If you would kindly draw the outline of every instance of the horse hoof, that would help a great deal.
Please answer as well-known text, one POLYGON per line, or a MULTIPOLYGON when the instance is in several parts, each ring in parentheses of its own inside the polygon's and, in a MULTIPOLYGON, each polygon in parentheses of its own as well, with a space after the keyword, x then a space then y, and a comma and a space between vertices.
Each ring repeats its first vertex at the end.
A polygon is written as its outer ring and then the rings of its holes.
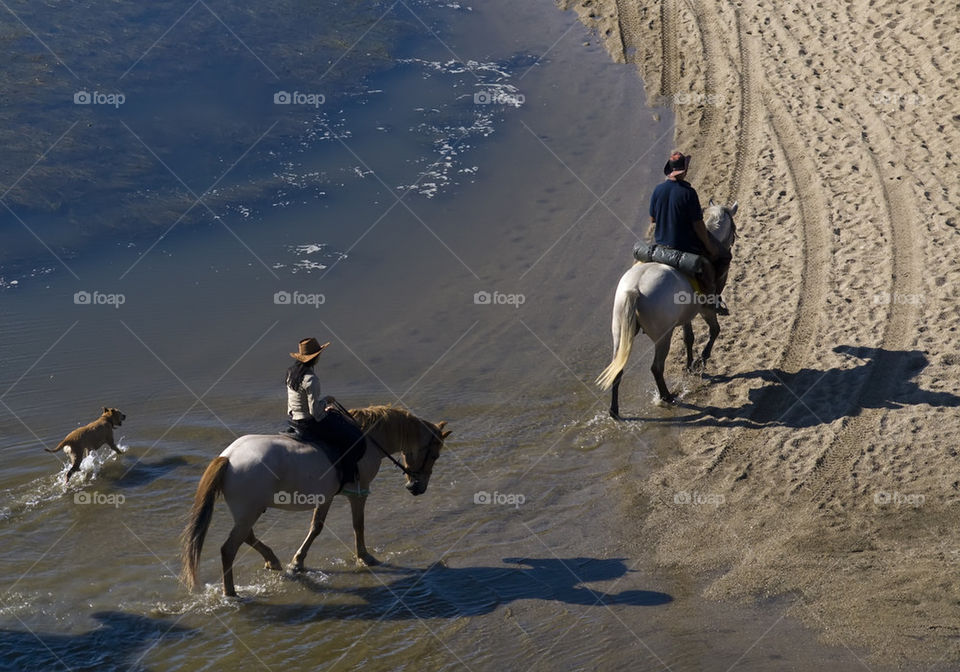
POLYGON ((609 414, 611 418, 617 421, 621 421, 624 419, 619 415, 618 411, 611 410, 610 409, 609 414))
POLYGON ((287 570, 292 573, 299 573, 303 571, 303 563, 298 563, 292 562, 287 565, 287 570))
POLYGON ((265 562, 264 568, 268 570, 279 571, 283 571, 283 566, 278 562, 265 562))
POLYGON ((373 567, 379 565, 380 561, 370 554, 365 555, 357 558, 357 567, 373 567))

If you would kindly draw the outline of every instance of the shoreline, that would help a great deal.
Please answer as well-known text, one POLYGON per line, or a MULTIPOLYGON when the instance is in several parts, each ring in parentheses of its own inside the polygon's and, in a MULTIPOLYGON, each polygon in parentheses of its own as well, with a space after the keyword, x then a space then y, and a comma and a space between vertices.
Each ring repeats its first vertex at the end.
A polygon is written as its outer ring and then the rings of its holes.
POLYGON ((825 643, 870 649, 874 661, 929 664, 960 659, 955 615, 958 592, 950 577, 956 565, 960 534, 948 521, 959 491, 954 459, 960 426, 955 409, 960 399, 955 348, 958 319, 955 293, 960 274, 944 250, 957 246, 956 212, 960 189, 946 177, 957 172, 960 115, 950 114, 960 60, 948 44, 960 30, 960 17, 913 2, 909 13, 895 3, 858 1, 832 14, 795 2, 738 7, 694 1, 557 0, 597 33, 614 61, 634 65, 645 84, 648 101, 670 100, 676 114, 675 145, 694 156, 690 178, 703 200, 740 201, 738 241, 727 292, 733 315, 723 321, 710 373, 718 377, 677 413, 682 432, 680 454, 645 483, 651 506, 644 530, 656 539, 660 564, 719 575, 705 591, 715 599, 791 596, 789 612, 820 632, 825 643), (691 490, 724 496, 723 508, 676 506, 672 493, 691 490))

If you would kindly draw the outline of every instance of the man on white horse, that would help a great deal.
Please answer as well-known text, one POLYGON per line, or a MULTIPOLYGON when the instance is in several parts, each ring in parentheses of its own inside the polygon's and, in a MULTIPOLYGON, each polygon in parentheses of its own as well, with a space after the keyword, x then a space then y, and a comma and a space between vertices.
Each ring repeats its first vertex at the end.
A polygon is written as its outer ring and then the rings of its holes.
POLYGON ((651 225, 654 229, 654 237, 657 245, 702 256, 701 272, 698 277, 707 306, 713 308, 718 315, 730 315, 720 295, 722 287, 717 280, 725 280, 730 255, 722 255, 721 250, 704 225, 702 209, 695 189, 685 180, 691 157, 674 150, 664 167, 664 173, 668 178, 654 189, 649 211, 651 225))
POLYGON ((288 403, 288 413, 290 424, 297 437, 308 442, 324 442, 339 451, 338 459, 331 459, 340 470, 342 485, 356 482, 357 461, 362 458, 366 448, 366 439, 360 427, 340 410, 340 406, 332 396, 322 397, 319 378, 313 370, 319 356, 330 343, 320 344, 314 337, 300 340, 297 353, 289 353, 296 361, 288 370, 286 379, 288 403))

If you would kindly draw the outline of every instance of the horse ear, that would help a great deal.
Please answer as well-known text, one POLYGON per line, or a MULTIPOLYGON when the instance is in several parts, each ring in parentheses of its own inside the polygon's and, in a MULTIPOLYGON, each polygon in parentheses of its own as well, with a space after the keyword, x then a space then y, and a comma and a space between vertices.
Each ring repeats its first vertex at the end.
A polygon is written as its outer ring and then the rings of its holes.
POLYGON ((437 424, 437 426, 441 431, 446 426, 447 422, 448 421, 442 421, 437 424))
POLYGON ((730 208, 730 213, 731 215, 735 215, 738 209, 738 201, 735 201, 731 207, 730 208))
POLYGON ((108 408, 105 406, 103 406, 102 409, 101 413, 104 414, 108 412, 108 408))
POLYGON ((712 198, 709 201, 709 206, 714 206, 715 204, 712 198))
POLYGON ((452 430, 447 430, 442 432, 441 436, 443 440, 444 440, 452 434, 452 430))

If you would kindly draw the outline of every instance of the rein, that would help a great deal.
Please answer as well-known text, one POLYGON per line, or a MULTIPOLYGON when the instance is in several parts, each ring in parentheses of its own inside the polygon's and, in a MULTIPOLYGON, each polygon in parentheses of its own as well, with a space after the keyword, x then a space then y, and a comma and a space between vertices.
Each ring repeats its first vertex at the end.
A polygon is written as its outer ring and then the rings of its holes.
MULTIPOLYGON (((382 454, 388 458, 391 462, 407 476, 413 478, 416 472, 412 472, 405 467, 381 446, 379 442, 371 436, 365 431, 364 436, 380 450, 382 454)), ((359 424, 351 413, 338 401, 334 401, 337 408, 346 416, 359 425, 359 424)))

